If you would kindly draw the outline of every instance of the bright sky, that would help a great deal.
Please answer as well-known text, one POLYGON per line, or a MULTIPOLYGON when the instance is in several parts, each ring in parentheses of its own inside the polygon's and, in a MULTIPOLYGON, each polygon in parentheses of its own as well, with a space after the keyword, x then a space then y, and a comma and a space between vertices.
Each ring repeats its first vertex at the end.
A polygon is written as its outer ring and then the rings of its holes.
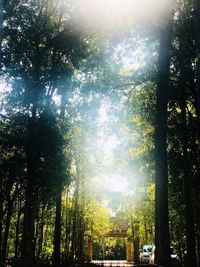
POLYGON ((100 31, 104 31, 104 24, 108 28, 113 23, 114 27, 119 31, 119 24, 121 28, 132 25, 139 22, 148 22, 152 21, 157 17, 162 18, 169 0, 71 0, 74 7, 74 4, 77 8, 73 9, 74 14, 74 18, 82 29, 90 30, 93 26, 97 31, 98 27, 100 31))
POLYGON ((108 189, 113 192, 117 192, 125 194, 128 194, 129 186, 129 184, 127 178, 120 176, 116 174, 113 174, 109 176, 105 176, 101 177, 101 181, 102 185, 106 186, 107 188, 108 189))
POLYGON ((99 175, 94 178, 95 181, 107 189, 112 192, 117 192, 125 194, 128 194, 129 187, 129 183, 127 178, 117 172, 116 174, 116 166, 112 166, 111 165, 111 170, 112 170, 113 167, 113 171, 111 171, 110 172, 110 164, 112 165, 112 162, 115 151, 114 151, 121 143, 121 142, 115 133, 114 129, 110 131, 107 129, 111 123, 112 117, 108 116, 109 109, 108 104, 102 104, 99 111, 99 117, 97 126, 98 128, 97 147, 101 150, 102 156, 102 161, 104 165, 105 163, 105 167, 99 175), (108 171, 107 169, 108 166, 108 171))

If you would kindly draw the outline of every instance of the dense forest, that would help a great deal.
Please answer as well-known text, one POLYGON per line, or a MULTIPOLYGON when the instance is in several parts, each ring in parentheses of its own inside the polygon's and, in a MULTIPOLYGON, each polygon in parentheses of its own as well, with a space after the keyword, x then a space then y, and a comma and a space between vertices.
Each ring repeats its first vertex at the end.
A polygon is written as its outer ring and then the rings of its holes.
POLYGON ((140 251, 144 245, 155 244, 155 263, 165 267, 179 266, 190 267, 200 267, 200 62, 200 0, 38 0, 0 0, 0 263, 0 267, 9 266, 31 267, 36 266, 67 266, 88 261, 88 242, 93 242, 93 258, 105 257, 99 252, 103 246, 106 254, 112 249, 118 255, 124 254, 125 239, 105 237, 111 229, 118 229, 120 223, 128 225, 128 241, 132 244, 135 265, 140 261, 140 251), (170 254, 170 246, 174 248, 178 255, 176 261, 172 261, 170 254))

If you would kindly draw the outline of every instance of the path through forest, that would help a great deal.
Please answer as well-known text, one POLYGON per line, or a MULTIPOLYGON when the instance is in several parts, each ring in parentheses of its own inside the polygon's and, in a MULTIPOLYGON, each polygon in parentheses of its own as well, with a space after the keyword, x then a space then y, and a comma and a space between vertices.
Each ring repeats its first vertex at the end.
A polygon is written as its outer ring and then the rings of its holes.
POLYGON ((92 263, 94 263, 94 264, 103 266, 108 267, 106 266, 112 267, 110 266, 115 267, 128 267, 133 266, 133 262, 128 262, 125 260, 93 260, 92 263))

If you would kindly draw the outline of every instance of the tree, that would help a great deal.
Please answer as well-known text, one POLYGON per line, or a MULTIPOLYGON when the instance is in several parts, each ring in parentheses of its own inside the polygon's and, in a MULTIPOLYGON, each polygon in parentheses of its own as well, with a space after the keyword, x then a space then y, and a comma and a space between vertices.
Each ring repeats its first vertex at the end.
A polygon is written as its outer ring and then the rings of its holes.
POLYGON ((198 28, 199 30, 200 24, 200 4, 198 0, 194 0, 193 3, 193 10, 194 8, 193 15, 193 20, 194 36, 196 51, 197 60, 196 65, 196 71, 195 69, 196 75, 196 93, 195 97, 196 101, 197 113, 198 119, 200 116, 200 78, 200 62, 199 58, 200 50, 200 34, 198 28))
POLYGON ((170 245, 169 226, 168 203, 168 175, 167 152, 167 107, 168 101, 169 79, 170 57, 171 46, 172 32, 172 27, 173 15, 170 4, 166 4, 166 13, 160 31, 159 57, 158 68, 158 76, 156 97, 156 112, 155 135, 155 155, 156 187, 156 208, 155 229, 156 259, 156 263, 168 267, 170 263, 170 245))
POLYGON ((2 43, 2 39, 3 25, 3 9, 4 11, 3 4, 3 0, 1 0, 0 3, 0 65, 1 63, 1 50, 2 46, 1 48, 2 43))
MULTIPOLYGON (((4 39, 10 39, 4 51, 4 62, 8 75, 11 80, 14 76, 17 80, 13 87, 18 89, 12 101, 12 105, 17 104, 20 112, 25 111, 25 117, 27 118, 26 131, 26 143, 25 147, 26 159, 26 172, 27 176, 25 180, 26 185, 25 190, 24 223, 22 250, 22 258, 25 266, 33 264, 34 260, 35 241, 34 232, 35 213, 37 209, 39 190, 43 185, 45 175, 42 168, 48 167, 56 169, 61 164, 53 165, 52 156, 51 151, 40 145, 41 138, 40 133, 45 130, 41 126, 41 122, 49 129, 49 133, 43 136, 50 141, 52 132, 51 130, 55 129, 54 134, 55 140, 59 140, 59 136, 54 119, 52 121, 52 112, 48 113, 53 94, 55 90, 55 84, 59 79, 56 72, 63 62, 63 58, 55 56, 56 51, 52 46, 55 40, 53 35, 58 34, 60 25, 59 22, 54 24, 50 18, 53 6, 45 6, 43 1, 35 3, 31 2, 27 5, 20 1, 18 1, 17 9, 15 9, 15 3, 7 3, 6 8, 6 16, 7 26, 5 29, 4 39), (22 93, 25 97, 21 103, 19 95, 22 93), (14 26, 10 21, 16 14, 14 26), (18 58, 22 58, 19 64, 18 58), (28 59, 30 64, 26 64, 28 59), (12 68, 14 64, 17 68, 12 68), (13 36, 12 31, 16 32, 13 36), (31 43, 34 43, 33 48, 31 43), (42 152, 41 148, 45 149, 42 152)), ((54 142, 58 150, 61 144, 54 142)), ((56 21, 56 12, 53 15, 56 21)), ((43 140, 45 145, 47 140, 43 140)), ((60 154, 57 150, 56 155, 60 154)))

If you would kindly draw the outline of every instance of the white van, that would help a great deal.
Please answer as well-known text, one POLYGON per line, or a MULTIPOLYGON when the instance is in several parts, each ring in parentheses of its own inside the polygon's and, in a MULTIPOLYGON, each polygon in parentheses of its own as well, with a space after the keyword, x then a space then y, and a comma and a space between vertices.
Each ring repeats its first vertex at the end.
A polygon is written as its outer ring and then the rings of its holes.
MULTIPOLYGON (((155 247, 154 245, 144 245, 141 253, 140 254, 140 262, 143 263, 153 263, 152 260, 152 256, 154 255, 155 247)), ((153 260, 154 262, 154 259, 153 260)))
MULTIPOLYGON (((155 260, 155 247, 154 245, 149 256, 149 262, 150 264, 154 264, 155 260)), ((173 247, 170 247, 170 251, 171 259, 173 260, 177 260, 178 258, 178 256, 176 252, 173 247)))

